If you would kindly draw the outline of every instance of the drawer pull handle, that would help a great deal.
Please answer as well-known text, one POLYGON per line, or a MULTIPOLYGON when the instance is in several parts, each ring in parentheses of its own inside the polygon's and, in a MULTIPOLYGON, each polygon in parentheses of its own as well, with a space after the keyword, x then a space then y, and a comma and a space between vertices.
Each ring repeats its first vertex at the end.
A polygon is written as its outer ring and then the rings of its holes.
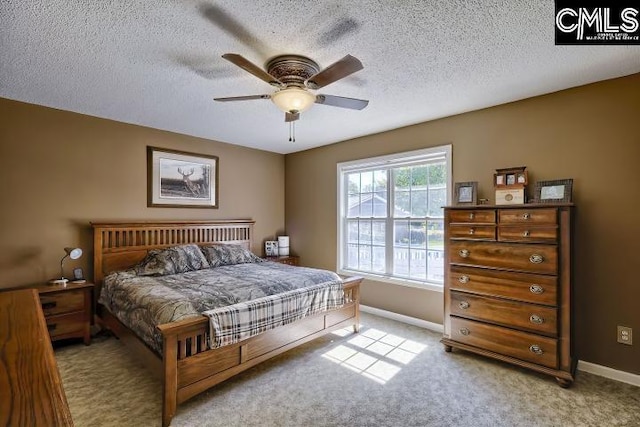
POLYGON ((459 308, 464 310, 469 308, 470 306, 470 304, 466 301, 461 301, 459 304, 459 308))
POLYGON ((542 286, 534 284, 535 285, 531 285, 529 289, 531 293, 536 294, 541 294, 544 292, 544 288, 542 286))
POLYGON ((469 214, 469 219, 472 220, 474 219, 475 215, 473 212, 469 214))
POLYGON ((58 324, 47 324, 47 327, 48 331, 54 331, 56 329, 57 325, 58 324))
POLYGON ((460 330, 459 328, 459 333, 465 336, 468 336, 470 334, 470 330, 466 328, 461 328, 460 330))
POLYGON ((56 307, 57 303, 54 301, 55 302, 50 302, 42 303, 42 309, 47 310, 45 309, 50 309, 56 307))
POLYGON ((522 217, 525 220, 529 220, 531 218, 531 214, 527 212, 523 214, 522 217))
POLYGON ((529 350, 533 353, 538 355, 542 355, 544 353, 540 346, 534 344, 529 347, 529 350))
POLYGON ((530 232, 529 230, 525 230, 523 233, 523 237, 528 237, 530 236, 530 232))
POLYGON ((468 258, 470 254, 470 251, 466 249, 463 249, 459 251, 459 256, 463 258, 468 258))
POLYGON ((542 255, 538 254, 533 254, 529 257, 529 261, 534 264, 540 264, 544 261, 544 257, 542 255))
POLYGON ((543 324, 544 322, 544 318, 534 314, 532 315, 531 315, 529 319, 531 323, 536 324, 543 324))
POLYGON ((475 233, 475 229, 474 228, 470 228, 469 230, 469 234, 472 235, 476 234, 475 233))
POLYGON ((459 282, 464 284, 469 282, 469 277, 465 275, 463 275, 458 278, 458 280, 459 282))

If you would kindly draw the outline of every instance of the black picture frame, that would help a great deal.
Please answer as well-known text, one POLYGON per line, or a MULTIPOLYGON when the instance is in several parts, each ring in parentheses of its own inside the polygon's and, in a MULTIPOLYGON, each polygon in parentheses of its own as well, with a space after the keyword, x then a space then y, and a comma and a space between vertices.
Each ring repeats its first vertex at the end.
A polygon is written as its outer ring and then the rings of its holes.
POLYGON ((537 181, 535 185, 535 196, 534 203, 572 203, 572 195, 573 179, 561 179, 559 180, 537 181))
POLYGON ((478 182, 473 182, 463 182, 455 183, 454 205, 477 205, 478 196, 477 192, 478 182))
POLYGON ((73 279, 76 280, 84 280, 84 276, 82 268, 78 267, 73 269, 73 279))

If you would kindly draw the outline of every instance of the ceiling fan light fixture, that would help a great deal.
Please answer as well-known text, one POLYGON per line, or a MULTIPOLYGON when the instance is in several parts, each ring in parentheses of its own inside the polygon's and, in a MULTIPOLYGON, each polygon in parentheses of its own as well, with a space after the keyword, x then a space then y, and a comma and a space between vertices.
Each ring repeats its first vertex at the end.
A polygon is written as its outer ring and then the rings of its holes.
POLYGON ((311 107, 316 101, 316 96, 308 91, 307 90, 295 87, 292 87, 283 89, 271 95, 271 99, 273 102, 281 111, 290 113, 295 112, 300 113, 305 111, 311 107))

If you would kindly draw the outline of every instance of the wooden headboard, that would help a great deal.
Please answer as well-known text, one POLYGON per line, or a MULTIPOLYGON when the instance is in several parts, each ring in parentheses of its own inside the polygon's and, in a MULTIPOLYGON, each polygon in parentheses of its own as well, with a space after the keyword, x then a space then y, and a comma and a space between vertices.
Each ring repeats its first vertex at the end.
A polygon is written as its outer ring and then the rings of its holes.
POLYGON ((241 219, 240 220, 179 221, 91 223, 94 230, 94 280, 96 287, 94 294, 96 299, 99 295, 104 276, 110 272, 125 269, 133 266, 144 258, 149 250, 185 244, 195 244, 202 245, 219 243, 224 244, 238 244, 251 251, 253 235, 254 220, 241 219))

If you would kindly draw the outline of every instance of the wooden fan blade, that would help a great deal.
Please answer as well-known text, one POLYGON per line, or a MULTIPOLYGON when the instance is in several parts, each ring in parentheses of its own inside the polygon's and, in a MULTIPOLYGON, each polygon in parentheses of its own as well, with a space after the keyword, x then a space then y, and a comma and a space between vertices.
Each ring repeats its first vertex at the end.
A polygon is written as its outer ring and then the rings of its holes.
POLYGON ((283 86, 282 82, 259 67, 238 54, 228 53, 221 56, 235 65, 241 68, 257 77, 266 82, 274 86, 279 87, 283 86))
POLYGON ((336 107, 360 110, 364 109, 368 105, 369 101, 367 100, 357 99, 337 96, 329 95, 324 95, 320 94, 316 96, 315 103, 327 105, 336 107))
POLYGON ((285 122, 291 122, 299 120, 300 116, 300 114, 298 113, 292 113, 286 112, 285 115, 285 122))
POLYGON ((249 96, 225 97, 221 98, 214 98, 215 101, 225 102, 234 101, 257 100, 255 99, 270 99, 270 95, 251 95, 249 96))
POLYGON ((312 89, 318 89, 330 84, 345 77, 362 69, 364 69, 362 63, 356 58, 350 55, 346 55, 346 56, 318 73, 308 79, 306 84, 312 89))

